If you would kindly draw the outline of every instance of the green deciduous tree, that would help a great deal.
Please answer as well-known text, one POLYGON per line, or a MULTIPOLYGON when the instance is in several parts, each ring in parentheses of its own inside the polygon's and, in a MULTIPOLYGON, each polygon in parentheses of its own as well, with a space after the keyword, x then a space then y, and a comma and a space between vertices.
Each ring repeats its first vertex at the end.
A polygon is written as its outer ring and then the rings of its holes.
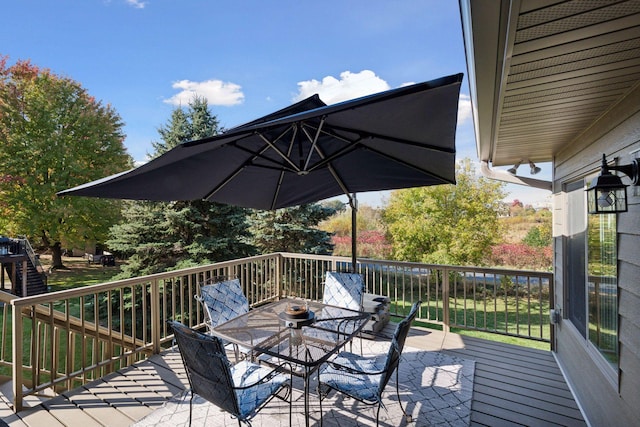
POLYGON ((549 227, 538 226, 534 226, 529 230, 527 234, 523 240, 523 243, 533 247, 543 247, 550 246, 552 242, 552 238, 549 227))
POLYGON ((116 201, 73 197, 57 197, 56 192, 127 169, 133 164, 122 142, 124 138, 121 119, 111 107, 103 105, 87 93, 80 84, 68 78, 55 75, 48 70, 39 68, 26 61, 20 61, 9 67, 7 57, 0 57, 0 207, 5 218, 3 225, 7 234, 24 234, 35 243, 53 250, 53 268, 62 267, 62 246, 84 246, 86 242, 102 241, 106 236, 108 228, 119 216, 120 205, 116 201))
MULTIPOLYGON (((111 229, 111 238, 106 242, 110 249, 128 258, 129 262, 123 267, 121 277, 130 277, 236 258, 254 254, 254 248, 245 242, 249 235, 247 220, 248 210, 241 208, 217 203, 202 201, 179 201, 170 203, 160 202, 128 202, 123 212, 124 220, 111 229)), ((206 99, 195 97, 186 108, 175 108, 167 124, 158 128, 161 140, 153 143, 155 151, 150 157, 156 157, 184 142, 212 136, 218 133, 218 120, 209 110, 206 99)))
POLYGON ((504 184, 477 176, 470 159, 466 159, 456 165, 456 185, 445 185, 398 190, 391 193, 390 200, 384 214, 393 248, 393 257, 398 260, 445 264, 480 265, 486 253, 499 238, 500 234, 498 213, 501 201, 504 196, 503 191, 504 184))
POLYGON ((250 242, 256 247, 260 253, 283 252, 314 254, 330 254, 332 250, 331 234, 318 228, 318 224, 328 218, 336 212, 336 205, 324 205, 317 203, 269 211, 255 211, 251 217, 251 225, 250 230, 253 236, 250 242))

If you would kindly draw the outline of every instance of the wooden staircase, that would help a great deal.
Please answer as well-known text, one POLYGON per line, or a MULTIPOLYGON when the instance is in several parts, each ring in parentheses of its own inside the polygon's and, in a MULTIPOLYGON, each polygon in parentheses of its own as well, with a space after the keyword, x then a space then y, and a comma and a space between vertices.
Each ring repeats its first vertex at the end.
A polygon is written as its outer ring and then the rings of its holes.
POLYGON ((37 295, 49 292, 48 291, 46 276, 32 248, 27 239, 10 239, 4 238, 0 245, 6 249, 0 257, 2 269, 0 270, 0 274, 6 273, 11 284, 12 293, 20 297, 37 295), (27 271, 26 295, 23 295, 23 270, 25 264, 27 271))

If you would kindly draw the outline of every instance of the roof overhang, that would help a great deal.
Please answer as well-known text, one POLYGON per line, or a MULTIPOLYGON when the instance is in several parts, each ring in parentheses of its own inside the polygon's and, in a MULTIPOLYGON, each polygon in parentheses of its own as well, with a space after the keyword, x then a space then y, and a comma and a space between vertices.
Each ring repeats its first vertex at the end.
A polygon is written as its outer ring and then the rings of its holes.
POLYGON ((479 161, 487 165, 502 166, 531 161, 537 163, 553 161, 556 154, 572 143, 614 105, 622 100, 640 81, 640 3, 631 1, 495 0, 459 0, 479 161))

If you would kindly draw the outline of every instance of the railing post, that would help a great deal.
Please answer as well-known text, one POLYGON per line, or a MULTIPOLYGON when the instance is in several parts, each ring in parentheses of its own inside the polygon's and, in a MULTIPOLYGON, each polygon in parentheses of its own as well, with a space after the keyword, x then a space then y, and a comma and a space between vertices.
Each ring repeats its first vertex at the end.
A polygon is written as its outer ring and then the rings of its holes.
POLYGON ((22 362, 23 355, 22 344, 23 327, 21 315, 21 309, 12 304, 12 357, 13 365, 12 370, 14 401, 14 412, 16 413, 22 411, 23 405, 22 385, 23 381, 22 362))
POLYGON ((442 293, 443 315, 443 332, 447 333, 450 332, 450 321, 449 298, 449 290, 450 286, 449 277, 449 269, 443 267, 443 280, 442 293))
POLYGON ((28 264, 26 259, 25 258, 22 262, 22 297, 26 297, 28 292, 28 287, 27 289, 28 281, 28 264))
POLYGON ((159 354, 161 350, 160 339, 161 334, 160 315, 160 300, 159 283, 158 279, 153 279, 151 283, 151 326, 152 348, 153 354, 159 354))
POLYGON ((278 253, 276 260, 276 275, 277 297, 278 300, 282 298, 282 276, 284 269, 284 257, 282 253, 278 253))

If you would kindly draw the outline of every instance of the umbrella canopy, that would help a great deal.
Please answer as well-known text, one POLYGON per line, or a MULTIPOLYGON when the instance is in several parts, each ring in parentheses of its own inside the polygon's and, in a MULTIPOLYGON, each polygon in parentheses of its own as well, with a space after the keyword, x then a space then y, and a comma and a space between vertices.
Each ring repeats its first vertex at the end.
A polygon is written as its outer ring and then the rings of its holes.
POLYGON ((455 182, 455 134, 459 89, 463 75, 460 74, 327 106, 315 106, 322 103, 316 96, 273 114, 212 137, 182 144, 138 168, 60 192, 59 194, 122 199, 169 201, 202 199, 257 209, 277 209, 316 201, 343 194, 423 186, 455 182))
POLYGON ((256 209, 278 209, 317 201, 344 194, 352 200, 352 193, 455 183, 455 134, 459 93, 463 75, 458 74, 327 106, 316 95, 291 106, 209 138, 183 143, 140 167, 63 191, 57 194, 123 199, 168 201, 201 199, 256 209))

